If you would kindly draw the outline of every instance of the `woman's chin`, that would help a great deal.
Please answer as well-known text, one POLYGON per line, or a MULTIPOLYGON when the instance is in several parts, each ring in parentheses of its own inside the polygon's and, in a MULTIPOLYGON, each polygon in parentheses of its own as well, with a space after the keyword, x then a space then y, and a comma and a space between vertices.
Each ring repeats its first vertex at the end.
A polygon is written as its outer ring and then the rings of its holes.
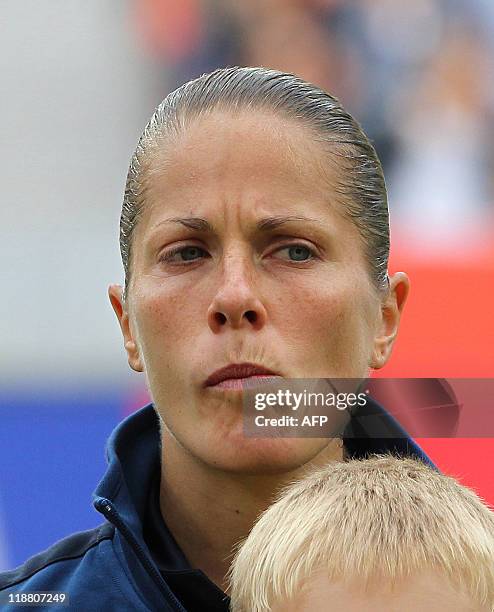
POLYGON ((213 461, 207 463, 213 463, 216 469, 221 469, 228 472, 241 472, 247 474, 273 474, 291 471, 310 461, 324 449, 329 443, 329 439, 267 437, 257 438, 245 435, 243 427, 231 429, 228 434, 214 441, 208 448, 212 449, 211 455, 215 455, 213 461))

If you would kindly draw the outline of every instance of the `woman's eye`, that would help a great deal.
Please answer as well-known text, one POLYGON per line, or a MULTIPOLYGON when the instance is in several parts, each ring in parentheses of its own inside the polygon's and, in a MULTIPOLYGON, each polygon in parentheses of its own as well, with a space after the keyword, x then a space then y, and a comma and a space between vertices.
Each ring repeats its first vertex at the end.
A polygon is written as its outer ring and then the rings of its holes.
POLYGON ((282 251, 288 251, 288 254, 291 261, 300 261, 298 262, 308 261, 313 258, 315 254, 313 250, 306 246, 301 244, 296 244, 294 245, 289 245, 281 248, 276 251, 278 253, 282 251))
POLYGON ((194 261, 202 254, 207 253, 202 248, 192 245, 187 245, 189 246, 176 247, 167 252, 165 252, 161 258, 160 257, 161 261, 176 263, 180 263, 194 261), (179 254, 179 258, 174 257, 179 254))

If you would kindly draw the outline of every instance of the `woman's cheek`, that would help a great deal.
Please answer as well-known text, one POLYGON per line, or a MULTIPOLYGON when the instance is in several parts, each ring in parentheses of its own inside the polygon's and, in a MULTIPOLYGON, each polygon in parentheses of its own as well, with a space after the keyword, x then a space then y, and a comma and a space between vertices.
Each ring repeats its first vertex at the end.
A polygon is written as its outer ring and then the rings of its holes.
POLYGON ((181 296, 162 292, 156 295, 146 296, 142 296, 137 309, 137 317, 140 322, 140 325, 146 335, 151 335, 160 336, 164 334, 168 337, 174 332, 187 317, 187 313, 184 309, 184 300, 181 296))

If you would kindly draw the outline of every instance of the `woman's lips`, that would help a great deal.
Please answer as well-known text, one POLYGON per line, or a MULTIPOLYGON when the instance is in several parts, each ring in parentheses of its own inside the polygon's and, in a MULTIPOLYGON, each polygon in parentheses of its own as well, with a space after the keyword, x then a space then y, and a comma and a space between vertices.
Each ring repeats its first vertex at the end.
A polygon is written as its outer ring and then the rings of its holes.
POLYGON ((231 363, 215 371, 207 377, 204 383, 204 386, 215 386, 227 380, 238 379, 243 379, 260 376, 279 376, 279 373, 268 368, 263 365, 250 362, 244 362, 240 363, 231 363))
POLYGON ((209 386, 209 388, 216 389, 226 389, 241 390, 245 388, 250 388, 261 384, 272 383, 278 380, 282 380, 283 377, 275 375, 259 374, 261 375, 254 375, 247 377, 226 379, 214 385, 209 386))

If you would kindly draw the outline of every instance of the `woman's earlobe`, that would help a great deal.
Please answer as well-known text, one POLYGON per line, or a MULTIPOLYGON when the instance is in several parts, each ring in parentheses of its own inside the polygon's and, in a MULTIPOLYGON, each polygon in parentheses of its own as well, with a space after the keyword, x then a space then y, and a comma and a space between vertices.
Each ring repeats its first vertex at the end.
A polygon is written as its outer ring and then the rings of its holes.
POLYGON ((136 372, 143 372, 144 370, 141 358, 139 349, 135 341, 131 340, 127 340, 124 345, 127 353, 129 366, 136 372))
POLYGON ((123 288, 119 285, 110 285, 108 292, 110 302, 118 320, 123 338, 124 342, 124 347, 126 351, 129 365, 135 372, 143 372, 144 370, 139 348, 132 332, 129 315, 125 306, 123 299, 123 288))
POLYGON ((381 322, 379 331, 374 342, 374 348, 371 360, 370 367, 374 369, 380 369, 386 364, 390 357, 398 332, 404 307, 409 291, 409 280, 407 275, 401 271, 389 278, 389 291, 387 296, 381 306, 381 322))
POLYGON ((386 363, 388 359, 386 355, 386 351, 381 347, 376 346, 373 351, 369 366, 371 369, 376 370, 381 369, 386 363))

